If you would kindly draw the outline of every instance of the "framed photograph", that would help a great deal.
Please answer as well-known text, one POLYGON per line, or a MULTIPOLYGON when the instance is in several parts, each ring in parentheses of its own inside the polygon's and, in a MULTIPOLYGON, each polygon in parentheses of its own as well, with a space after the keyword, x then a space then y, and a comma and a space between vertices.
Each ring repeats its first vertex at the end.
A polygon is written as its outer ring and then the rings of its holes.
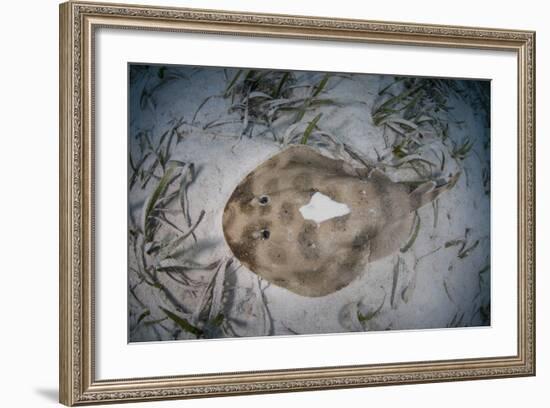
POLYGON ((535 32, 142 6, 70 2, 60 5, 60 401, 67 405, 152 400, 535 375, 535 32))

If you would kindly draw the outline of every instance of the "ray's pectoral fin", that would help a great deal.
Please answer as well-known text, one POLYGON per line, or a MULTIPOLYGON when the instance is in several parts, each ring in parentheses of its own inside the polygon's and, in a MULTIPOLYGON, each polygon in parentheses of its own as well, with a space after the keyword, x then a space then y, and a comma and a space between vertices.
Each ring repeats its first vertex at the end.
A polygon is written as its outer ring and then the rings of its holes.
POLYGON ((361 170, 361 172, 365 174, 365 173, 368 174, 368 178, 376 182, 393 184, 393 181, 381 170, 377 168, 375 168, 371 170, 365 169, 361 170))
POLYGON ((414 213, 410 213, 409 215, 383 227, 372 239, 370 243, 370 247, 369 262, 371 262, 385 257, 400 249, 400 248, 410 235, 412 230, 414 218, 414 213))
POLYGON ((460 176, 460 172, 458 172, 445 184, 437 187, 435 181, 430 181, 422 184, 412 191, 409 196, 411 205, 411 211, 415 211, 426 204, 435 200, 438 196, 444 192, 448 191, 454 187, 460 176))

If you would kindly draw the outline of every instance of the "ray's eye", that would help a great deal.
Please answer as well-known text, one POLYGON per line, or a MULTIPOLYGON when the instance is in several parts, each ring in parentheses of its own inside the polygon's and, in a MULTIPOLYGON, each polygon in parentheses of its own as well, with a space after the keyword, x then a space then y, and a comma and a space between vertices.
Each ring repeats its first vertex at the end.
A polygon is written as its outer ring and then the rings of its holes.
POLYGON ((268 204, 270 200, 268 196, 267 195, 263 195, 258 198, 258 200, 259 204, 263 206, 267 205, 268 204))
POLYGON ((270 235, 270 231, 266 229, 264 229, 260 231, 261 237, 265 240, 269 239, 270 235))

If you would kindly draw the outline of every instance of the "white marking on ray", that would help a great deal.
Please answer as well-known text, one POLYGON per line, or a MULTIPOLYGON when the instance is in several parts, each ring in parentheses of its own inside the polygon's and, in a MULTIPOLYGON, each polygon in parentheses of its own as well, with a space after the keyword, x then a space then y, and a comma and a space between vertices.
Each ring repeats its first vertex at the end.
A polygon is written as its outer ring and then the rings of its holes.
POLYGON ((351 212, 349 208, 346 204, 337 202, 322 193, 316 192, 311 198, 309 203, 299 208, 300 213, 305 220, 312 220, 319 224, 330 219, 348 214, 351 212))

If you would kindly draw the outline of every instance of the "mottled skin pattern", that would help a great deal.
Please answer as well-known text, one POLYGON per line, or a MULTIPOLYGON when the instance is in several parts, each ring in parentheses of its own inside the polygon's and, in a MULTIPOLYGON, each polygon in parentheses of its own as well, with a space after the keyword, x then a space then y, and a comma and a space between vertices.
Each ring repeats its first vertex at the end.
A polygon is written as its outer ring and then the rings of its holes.
POLYGON ((290 147, 260 165, 237 186, 227 203, 223 215, 223 229, 226 240, 233 253, 248 269, 274 284, 285 288, 299 295, 314 297, 330 294, 346 286, 356 278, 365 264, 384 257, 398 250, 411 232, 414 211, 454 185, 457 176, 447 185, 435 189, 435 183, 425 183, 413 192, 405 185, 393 182, 377 169, 368 174, 363 170, 354 168, 341 160, 335 160, 321 155, 311 148, 301 145, 290 147), (330 219, 319 224, 302 218, 299 208, 308 203, 315 192, 319 192, 338 202, 347 204, 351 211, 346 215, 330 219))

